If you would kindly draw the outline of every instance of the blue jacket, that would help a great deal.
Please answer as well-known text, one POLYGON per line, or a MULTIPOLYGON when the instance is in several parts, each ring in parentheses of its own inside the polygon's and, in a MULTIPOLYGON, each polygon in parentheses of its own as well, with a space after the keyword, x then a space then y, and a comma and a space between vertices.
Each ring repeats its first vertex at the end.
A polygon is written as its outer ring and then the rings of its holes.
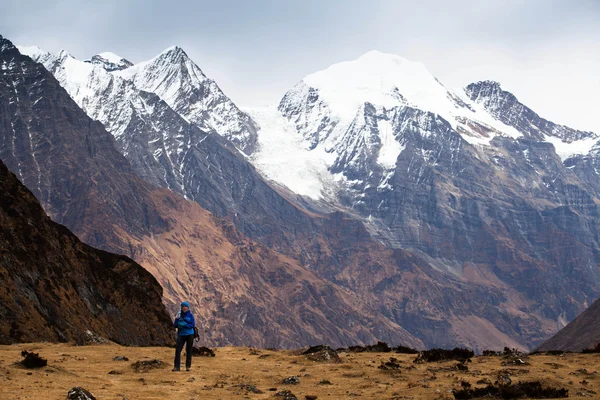
POLYGON ((181 314, 181 316, 175 319, 174 323, 174 327, 178 328, 178 335, 181 336, 193 335, 194 333, 195 319, 192 313, 188 310, 187 312, 181 314))

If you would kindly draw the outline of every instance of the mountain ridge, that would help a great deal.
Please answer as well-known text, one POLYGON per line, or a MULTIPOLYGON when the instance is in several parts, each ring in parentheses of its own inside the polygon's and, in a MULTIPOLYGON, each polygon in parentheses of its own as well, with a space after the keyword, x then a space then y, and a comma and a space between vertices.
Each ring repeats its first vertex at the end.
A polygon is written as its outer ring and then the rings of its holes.
MULTIPOLYGON (((524 348, 534 346, 580 312, 584 304, 599 296, 597 285, 596 227, 598 180, 593 153, 561 159, 555 143, 538 140, 538 136, 505 124, 465 94, 448 91, 438 80, 426 74, 435 101, 443 105, 442 113, 420 109, 396 80, 373 98, 366 99, 344 119, 334 113, 322 89, 302 83, 286 93, 277 110, 252 110, 258 124, 257 145, 246 158, 224 156, 225 163, 190 165, 189 173, 196 176, 208 172, 226 179, 212 180, 211 190, 197 193, 200 204, 236 176, 252 176, 250 190, 240 197, 244 201, 260 198, 269 200, 247 212, 269 217, 269 223, 250 223, 229 208, 217 216, 230 216, 235 226, 264 244, 297 259, 319 277, 352 291, 368 305, 421 338, 426 346, 477 345, 491 347, 499 343, 524 348), (306 201, 285 190, 267 191, 247 161, 251 161, 263 176, 311 198, 306 201), (239 162, 231 174, 214 171, 234 161, 239 162), (328 210, 307 219, 308 209, 328 210), (279 225, 283 211, 288 222, 279 225), (265 213, 267 203, 273 214, 265 213)), ((149 146, 149 136, 139 136, 140 145, 149 146)), ((211 134, 199 137, 203 144, 210 142, 211 134)), ((212 211, 226 207, 210 205, 212 211)))
POLYGON ((307 270, 297 261, 251 240, 240 233, 232 223, 214 216, 195 203, 187 201, 168 190, 152 186, 137 176, 124 156, 119 152, 114 138, 100 123, 89 118, 45 67, 20 54, 9 41, 2 38, 0 42, 0 157, 33 190, 53 219, 69 227, 82 239, 103 249, 126 254, 146 268, 164 287, 164 301, 173 312, 182 299, 201 302, 203 307, 195 309, 198 320, 210 328, 204 339, 207 344, 241 344, 265 347, 291 347, 325 341, 340 345, 382 339, 422 347, 422 342, 389 319, 375 312, 372 306, 353 294, 307 270))

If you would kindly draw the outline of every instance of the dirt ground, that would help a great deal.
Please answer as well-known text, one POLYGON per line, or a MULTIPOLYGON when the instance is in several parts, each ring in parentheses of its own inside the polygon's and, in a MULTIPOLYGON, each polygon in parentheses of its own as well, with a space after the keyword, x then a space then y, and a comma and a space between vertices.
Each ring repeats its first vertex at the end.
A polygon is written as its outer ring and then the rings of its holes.
POLYGON ((287 389, 301 400, 313 395, 320 399, 453 399, 452 390, 467 386, 466 381, 474 387, 484 387, 486 379, 491 383, 508 378, 513 383, 539 380, 546 386, 569 389, 569 398, 600 398, 600 354, 567 354, 560 356, 537 355, 521 358, 525 365, 501 365, 506 359, 499 356, 476 356, 467 365, 468 371, 456 370, 456 361, 414 364, 415 355, 387 353, 340 353, 341 363, 311 361, 297 351, 274 351, 258 349, 228 347, 214 349, 217 357, 194 357, 192 372, 171 372, 174 350, 170 348, 151 348, 125 347, 114 344, 83 346, 60 344, 37 343, 0 346, 0 399, 65 399, 69 389, 79 386, 88 390, 98 399, 268 399, 285 399, 275 394, 287 389), (22 350, 33 351, 48 360, 48 366, 37 369, 27 369, 20 365, 22 350), (132 366, 133 362, 156 359, 166 362, 163 367, 145 372, 135 372, 132 366), (379 368, 382 363, 389 361, 391 356, 396 358, 397 369, 387 370, 379 368), (298 376, 299 384, 283 384, 284 378, 298 376), (126 356, 130 361, 113 361, 116 356, 126 356))

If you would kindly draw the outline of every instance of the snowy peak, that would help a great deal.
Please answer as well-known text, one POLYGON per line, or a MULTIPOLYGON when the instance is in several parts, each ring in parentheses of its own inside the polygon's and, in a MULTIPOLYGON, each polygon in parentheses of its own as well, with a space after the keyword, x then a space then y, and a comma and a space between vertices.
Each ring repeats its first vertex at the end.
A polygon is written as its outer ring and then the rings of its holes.
MULTIPOLYGON (((313 140, 327 130, 322 122, 329 121, 329 127, 339 131, 345 129, 351 122, 362 104, 367 103, 388 109, 396 107, 409 107, 436 114, 443 118, 469 142, 475 144, 488 144, 495 135, 517 137, 522 136, 517 130, 499 121, 461 92, 457 93, 449 90, 419 62, 414 62, 399 56, 371 50, 355 60, 334 64, 326 69, 307 76, 294 88, 288 92, 280 105, 280 111, 292 122, 296 122, 298 128, 305 137, 313 140), (297 114, 298 109, 312 114, 307 120, 319 123, 311 123, 297 114), (302 132, 302 125, 309 127, 309 131, 302 132), (307 100, 314 106, 307 110, 307 100), (313 108, 318 105, 318 112, 313 108)), ((334 138, 338 135, 334 133, 325 135, 334 138)))
POLYGON ((177 46, 173 46, 166 49, 162 52, 156 57, 158 59, 169 60, 173 63, 180 63, 189 60, 189 58, 187 54, 181 47, 177 46))
POLYGON ((132 82, 138 89, 154 93, 164 100, 168 105, 189 122, 194 124, 204 130, 212 130, 231 141, 237 148, 247 154, 251 154, 255 148, 257 126, 248 115, 244 113, 224 94, 216 83, 205 75, 202 71, 188 56, 182 48, 175 46, 167 49, 149 61, 143 62, 121 71, 115 71, 114 74, 132 82))
POLYGON ((317 89, 334 113, 343 119, 353 118, 358 107, 365 102, 387 107, 397 106, 399 101, 398 94, 417 107, 433 111, 441 105, 448 107, 447 91, 431 73, 421 63, 413 62, 398 56, 377 51, 371 51, 354 60, 335 64, 324 70, 310 75, 303 79, 304 83, 310 87, 317 89))
POLYGON ((598 135, 592 132, 576 130, 565 126, 556 124, 541 117, 531 109, 523 104, 511 93, 502 89, 498 82, 488 80, 472 83, 465 88, 465 92, 470 99, 483 107, 498 120, 524 133, 535 140, 551 142, 555 145, 557 152, 564 158, 572 154, 578 154, 587 152, 597 139, 598 135))
POLYGON ((5 39, 1 34, 0 36, 0 51, 3 52, 9 50, 10 48, 14 48, 14 45, 7 39, 5 39))
POLYGON ((122 57, 110 52, 105 52, 95 55, 89 60, 85 60, 85 62, 100 66, 109 72, 121 70, 131 67, 134 64, 122 57))

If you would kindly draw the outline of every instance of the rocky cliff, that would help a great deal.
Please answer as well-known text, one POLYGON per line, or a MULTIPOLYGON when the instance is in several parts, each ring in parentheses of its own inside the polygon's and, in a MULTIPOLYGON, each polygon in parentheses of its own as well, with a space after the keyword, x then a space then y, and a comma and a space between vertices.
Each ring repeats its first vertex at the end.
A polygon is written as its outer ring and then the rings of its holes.
POLYGON ((0 291, 0 342, 4 344, 17 342, 82 340, 88 331, 124 345, 169 345, 173 340, 171 320, 162 302, 162 288, 153 276, 128 257, 113 254, 93 248, 83 243, 65 227, 54 222, 47 216, 38 201, 0 161, 0 275, 2 283, 0 291))

